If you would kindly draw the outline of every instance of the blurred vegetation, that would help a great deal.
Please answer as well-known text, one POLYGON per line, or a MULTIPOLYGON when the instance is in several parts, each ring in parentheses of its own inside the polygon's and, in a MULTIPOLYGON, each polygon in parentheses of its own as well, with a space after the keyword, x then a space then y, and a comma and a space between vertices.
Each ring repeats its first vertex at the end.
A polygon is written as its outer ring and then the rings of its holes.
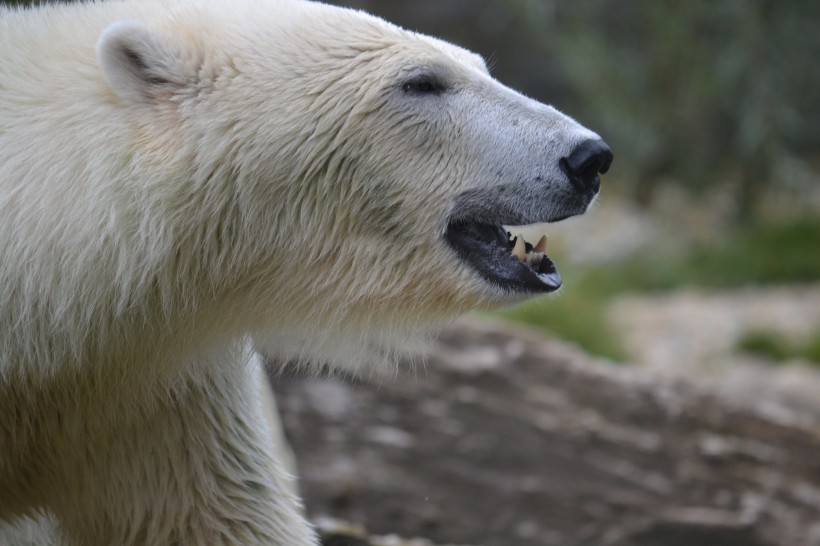
POLYGON ((803 343, 790 342, 776 333, 764 331, 747 333, 738 343, 738 350, 748 353, 757 355, 774 362, 782 362, 797 359, 802 359, 820 367, 820 331, 816 332, 807 342, 803 343))
POLYGON ((633 256, 605 266, 589 268, 587 272, 597 283, 609 285, 612 292, 667 290, 687 285, 694 285, 717 288, 728 288, 749 285, 761 285, 781 283, 803 283, 820 280, 820 217, 805 216, 797 219, 745 225, 734 228, 730 233, 714 241, 696 243, 684 252, 669 252, 662 249, 633 256))
POLYGON ((820 4, 813 1, 788 1, 696 0, 684 2, 637 1, 625 3, 597 0, 561 6, 555 17, 565 19, 563 30, 550 39, 560 51, 561 66, 574 92, 570 102, 589 109, 593 119, 599 120, 601 131, 617 141, 625 160, 618 168, 630 173, 636 196, 644 201, 665 178, 697 191, 721 182, 734 184, 739 215, 752 215, 766 187, 817 183, 810 167, 820 147, 820 72, 811 68, 820 53, 820 36, 814 30, 820 22, 820 4))

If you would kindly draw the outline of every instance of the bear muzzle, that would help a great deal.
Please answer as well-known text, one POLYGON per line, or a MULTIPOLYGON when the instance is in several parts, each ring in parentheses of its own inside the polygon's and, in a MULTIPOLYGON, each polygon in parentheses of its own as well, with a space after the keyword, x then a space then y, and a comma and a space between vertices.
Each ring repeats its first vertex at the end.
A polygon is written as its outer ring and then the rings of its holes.
MULTIPOLYGON (((553 192, 554 198, 532 208, 532 201, 521 196, 513 197, 509 188, 501 187, 481 189, 464 193, 454 203, 444 237, 462 261, 479 273, 485 282, 507 291, 522 293, 548 293, 558 290, 562 284, 562 278, 551 258, 546 254, 548 238, 545 233, 535 244, 528 242, 520 235, 515 236, 502 226, 556 222, 585 212, 600 190, 601 180, 600 175, 609 171, 613 158, 612 150, 601 138, 582 141, 566 156, 559 160, 560 170, 569 181, 567 191, 553 192)), ((543 186, 538 182, 536 191, 540 192, 543 186)))

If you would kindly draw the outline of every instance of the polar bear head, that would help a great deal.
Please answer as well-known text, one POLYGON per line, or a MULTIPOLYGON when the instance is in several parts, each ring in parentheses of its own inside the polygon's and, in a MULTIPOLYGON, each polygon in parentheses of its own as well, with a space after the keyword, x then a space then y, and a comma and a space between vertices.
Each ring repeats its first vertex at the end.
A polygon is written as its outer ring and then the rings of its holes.
POLYGON ((551 107, 522 96, 493 79, 481 57, 442 41, 407 31, 360 12, 305 1, 252 2, 212 2, 121 21, 108 26, 97 43, 98 62, 113 101, 137 123, 145 161, 168 171, 165 176, 178 191, 180 209, 170 205, 164 221, 190 224, 187 229, 205 233, 195 245, 178 244, 188 268, 216 271, 210 284, 234 316, 241 310, 253 332, 275 340, 279 352, 326 357, 353 339, 353 345, 384 345, 421 325, 435 323, 474 308, 503 305, 557 289, 562 283, 553 262, 532 245, 510 240, 505 226, 552 222, 586 212, 613 157, 599 136, 551 107))

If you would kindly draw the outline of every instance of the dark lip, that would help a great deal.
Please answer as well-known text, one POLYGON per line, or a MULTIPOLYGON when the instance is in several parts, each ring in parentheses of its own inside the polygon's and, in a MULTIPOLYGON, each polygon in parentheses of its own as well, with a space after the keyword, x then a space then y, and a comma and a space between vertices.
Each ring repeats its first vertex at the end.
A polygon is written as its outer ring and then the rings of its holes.
POLYGON ((510 292, 528 294, 550 293, 558 290, 562 283, 561 276, 550 256, 544 256, 544 268, 534 268, 520 261, 512 255, 507 232, 502 226, 524 226, 539 223, 554 223, 585 213, 599 189, 590 187, 581 192, 574 188, 557 189, 548 184, 530 187, 525 184, 515 184, 523 190, 516 194, 503 190, 509 186, 494 186, 470 190, 459 195, 451 206, 444 238, 461 260, 479 274, 485 282, 510 292), (534 200, 533 195, 543 194, 552 191, 553 197, 547 202, 534 200), (534 202, 542 206, 531 207, 534 202))
POLYGON ((458 221, 449 224, 444 238, 456 252, 460 258, 474 269, 489 283, 508 291, 522 293, 549 293, 558 290, 563 282, 554 262, 547 256, 544 257, 539 269, 537 270, 521 262, 511 254, 508 235, 501 225, 466 221, 458 221))

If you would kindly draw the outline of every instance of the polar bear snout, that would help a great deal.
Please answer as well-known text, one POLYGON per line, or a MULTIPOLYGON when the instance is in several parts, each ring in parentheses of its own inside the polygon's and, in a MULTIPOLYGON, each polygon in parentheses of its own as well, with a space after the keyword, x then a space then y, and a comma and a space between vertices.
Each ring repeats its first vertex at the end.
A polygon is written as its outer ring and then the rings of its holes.
POLYGON ((588 192, 597 193, 600 188, 600 174, 604 174, 608 171, 613 159, 612 151, 603 139, 591 139, 583 142, 572 151, 569 156, 561 158, 559 162, 560 169, 565 173, 572 184, 578 191, 584 193, 588 192))
POLYGON ((554 109, 501 89, 498 109, 485 111, 484 121, 500 131, 501 138, 492 139, 495 148, 483 147, 478 173, 494 173, 455 197, 449 209, 444 239, 464 265, 474 272, 479 285, 488 289, 495 301, 505 303, 518 301, 530 295, 554 292, 562 286, 562 278, 555 263, 548 254, 546 233, 537 240, 525 241, 520 227, 555 222, 586 212, 600 190, 601 175, 608 171, 613 160, 612 150, 601 137, 554 109))

